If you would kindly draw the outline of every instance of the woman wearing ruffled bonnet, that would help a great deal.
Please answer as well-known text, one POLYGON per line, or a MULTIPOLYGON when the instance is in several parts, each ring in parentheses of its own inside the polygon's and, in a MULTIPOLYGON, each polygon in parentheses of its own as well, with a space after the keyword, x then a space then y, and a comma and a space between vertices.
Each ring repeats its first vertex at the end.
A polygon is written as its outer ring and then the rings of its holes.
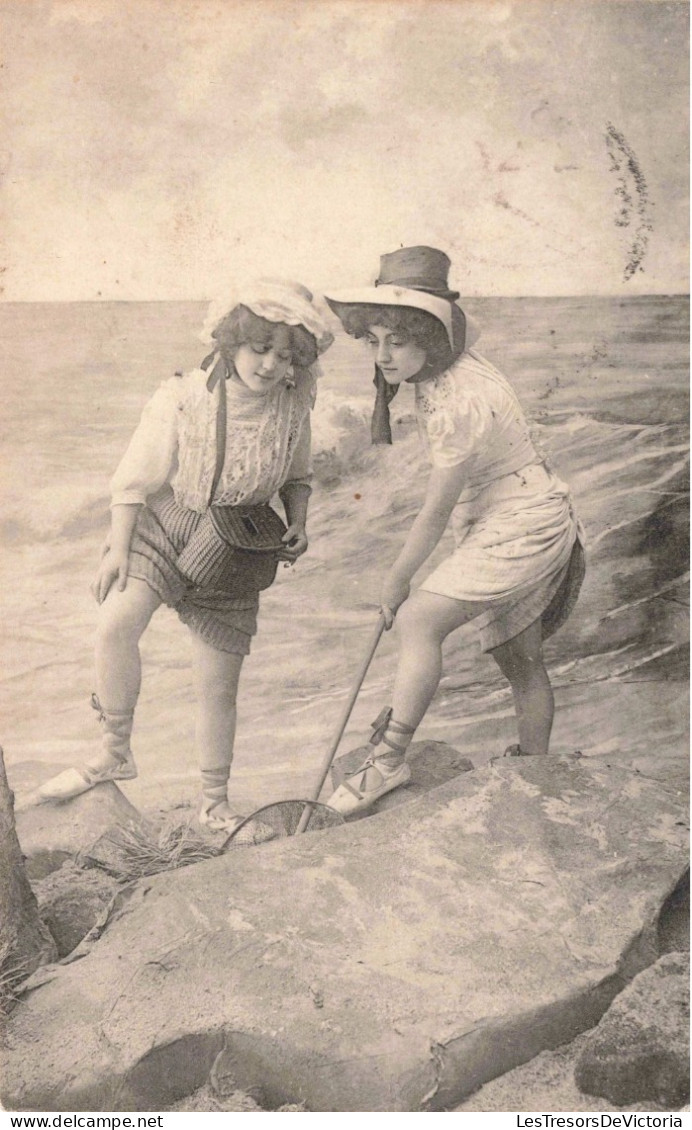
MULTIPOLYGON (((257 628, 259 592, 273 581, 277 558, 292 564, 307 548, 306 520, 312 472, 310 422, 319 357, 334 340, 309 290, 298 283, 262 280, 211 304, 201 337, 211 351, 198 369, 163 382, 144 409, 141 420, 111 482, 111 530, 93 587, 99 606, 96 654, 97 695, 92 696, 104 730, 102 744, 85 765, 65 771, 38 789, 42 801, 74 797, 101 782, 129 780, 138 775, 129 743, 141 677, 139 639, 161 603, 174 608, 191 633, 197 699, 196 744, 202 779, 201 824, 228 835, 242 818, 231 809, 227 796, 236 721, 236 697, 241 668, 257 628), (278 528, 281 548, 239 571, 235 563, 248 560, 226 545, 217 531, 232 528, 240 509, 256 532, 278 528), (277 491, 285 509, 287 529, 267 504, 277 491)), ((255 839, 270 838, 272 830, 256 822, 255 839)))
POLYGON ((404 382, 413 385, 419 427, 431 464, 424 502, 381 586, 380 605, 388 629, 396 618, 399 634, 399 658, 390 707, 385 707, 373 728, 371 755, 338 788, 328 803, 346 815, 368 808, 381 796, 411 780, 405 752, 436 693, 442 670, 442 644, 448 635, 473 619, 478 623, 482 650, 490 653, 511 685, 517 717, 518 741, 505 752, 511 756, 547 754, 553 718, 553 696, 542 653, 542 641, 562 625, 576 602, 584 571, 583 535, 567 489, 535 450, 521 406, 507 379, 475 349, 480 329, 458 302, 460 295, 447 285, 451 262, 443 250, 415 245, 382 256, 376 285, 331 292, 324 296, 348 334, 365 342, 374 359, 376 394, 372 423, 373 443, 392 443, 388 404, 404 382), (411 594, 411 581, 438 544, 451 518, 456 548, 411 594))

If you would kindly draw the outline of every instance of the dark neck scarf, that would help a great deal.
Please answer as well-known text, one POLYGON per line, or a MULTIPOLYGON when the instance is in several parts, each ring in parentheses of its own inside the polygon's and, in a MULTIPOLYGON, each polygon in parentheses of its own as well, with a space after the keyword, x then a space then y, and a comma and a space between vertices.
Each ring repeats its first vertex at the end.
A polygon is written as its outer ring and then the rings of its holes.
MULTIPOLYGON (((392 437, 389 405, 398 392, 399 384, 388 384, 380 370, 376 365, 374 383, 376 390, 376 398, 371 421, 371 444, 392 444, 392 437)), ((407 383, 417 384, 431 379, 450 368, 464 352, 466 339, 466 319, 461 308, 452 303, 452 326, 454 345, 451 352, 451 358, 441 363, 426 363, 418 373, 407 379, 407 383)))

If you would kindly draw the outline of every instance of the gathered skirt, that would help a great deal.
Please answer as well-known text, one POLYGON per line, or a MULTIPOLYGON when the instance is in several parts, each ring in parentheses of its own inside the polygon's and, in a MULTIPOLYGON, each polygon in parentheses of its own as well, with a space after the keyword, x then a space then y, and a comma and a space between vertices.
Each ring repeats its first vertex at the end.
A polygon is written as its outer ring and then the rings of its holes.
POLYGON ((478 622, 482 651, 489 651, 515 637, 540 618, 544 639, 553 634, 566 620, 575 605, 585 573, 584 536, 567 488, 543 463, 535 463, 464 495, 453 511, 452 526, 456 548, 420 586, 422 590, 461 601, 478 604, 478 622))
POLYGON ((202 514, 179 506, 174 501, 172 489, 166 486, 152 496, 140 511, 131 544, 129 575, 145 581, 166 605, 175 609, 181 621, 211 646, 221 651, 242 655, 249 654, 252 636, 257 632, 258 592, 238 597, 229 592, 194 586, 177 568, 178 557, 203 518, 202 514))

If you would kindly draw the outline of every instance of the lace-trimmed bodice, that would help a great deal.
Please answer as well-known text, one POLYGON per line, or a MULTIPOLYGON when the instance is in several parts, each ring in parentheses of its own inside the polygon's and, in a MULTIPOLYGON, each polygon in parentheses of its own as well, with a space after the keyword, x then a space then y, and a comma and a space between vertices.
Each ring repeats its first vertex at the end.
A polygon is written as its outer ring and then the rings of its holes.
MULTIPOLYGON (((216 424, 220 387, 207 391, 207 373, 196 369, 181 378, 173 378, 163 383, 145 407, 138 426, 111 482, 112 503, 141 503, 168 481, 172 486, 178 503, 203 513, 209 505, 216 462, 216 424)), ((286 481, 307 481, 311 476, 309 415, 314 399, 314 384, 310 373, 302 373, 294 388, 282 382, 265 395, 256 395, 230 379, 227 383, 227 432, 225 464, 214 501, 230 505, 268 501, 286 481)))
POLYGON ((290 464, 298 442, 305 413, 303 404, 297 390, 288 388, 283 384, 264 397, 244 394, 242 389, 229 380, 227 384, 227 429, 225 462, 220 482, 213 502, 226 505, 267 501, 285 481, 285 473, 290 464))

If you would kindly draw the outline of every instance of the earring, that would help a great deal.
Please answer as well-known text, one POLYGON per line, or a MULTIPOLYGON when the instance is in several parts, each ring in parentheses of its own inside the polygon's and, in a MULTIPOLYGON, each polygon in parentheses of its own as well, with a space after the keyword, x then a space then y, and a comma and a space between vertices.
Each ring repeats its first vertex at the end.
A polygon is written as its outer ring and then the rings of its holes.
POLYGON ((294 377, 294 370, 292 364, 287 370, 284 380, 286 387, 290 389, 295 389, 296 385, 294 377))

